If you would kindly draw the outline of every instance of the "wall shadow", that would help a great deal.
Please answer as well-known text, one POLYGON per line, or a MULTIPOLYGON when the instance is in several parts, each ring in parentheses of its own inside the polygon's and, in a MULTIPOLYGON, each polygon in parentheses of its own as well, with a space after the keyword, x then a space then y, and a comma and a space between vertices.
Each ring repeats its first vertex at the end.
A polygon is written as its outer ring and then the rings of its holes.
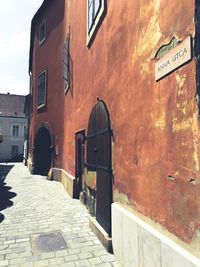
POLYGON ((12 187, 8 186, 7 185, 6 181, 6 177, 10 171, 13 167, 15 165, 8 165, 0 164, 0 223, 4 220, 4 216, 1 212, 1 211, 6 209, 12 206, 13 206, 13 202, 10 200, 13 198, 17 195, 15 192, 11 192, 12 187))
POLYGON ((4 215, 0 213, 0 224, 4 219, 4 215))

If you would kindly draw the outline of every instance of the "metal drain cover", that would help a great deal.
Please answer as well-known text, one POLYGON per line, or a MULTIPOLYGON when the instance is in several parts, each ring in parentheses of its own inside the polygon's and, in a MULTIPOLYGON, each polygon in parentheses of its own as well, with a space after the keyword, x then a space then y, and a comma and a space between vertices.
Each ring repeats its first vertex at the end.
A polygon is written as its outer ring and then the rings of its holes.
POLYGON ((33 237, 34 249, 35 250, 38 252, 50 252, 55 251, 62 250, 67 248, 67 245, 61 233, 59 232, 53 232, 49 233, 41 234, 33 237))

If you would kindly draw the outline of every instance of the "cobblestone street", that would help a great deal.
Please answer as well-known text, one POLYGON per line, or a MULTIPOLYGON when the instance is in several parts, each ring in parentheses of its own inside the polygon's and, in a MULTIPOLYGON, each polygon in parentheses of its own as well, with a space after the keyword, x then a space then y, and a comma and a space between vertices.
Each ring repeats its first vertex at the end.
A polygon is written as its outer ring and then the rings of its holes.
MULTIPOLYGON (((38 266, 63 266, 74 267, 89 266, 114 267, 118 266, 113 255, 108 253, 101 244, 89 227, 88 220, 89 215, 87 210, 80 202, 69 197, 60 183, 46 180, 44 177, 36 175, 30 175, 27 168, 21 163, 17 163, 9 172, 5 179, 2 174, 2 170, 6 165, 0 165, 1 178, 0 191, 0 249, 0 266, 25 267, 38 266), (43 238, 47 238, 53 234, 63 237, 65 242, 59 247, 60 241, 56 240, 59 249, 55 251, 46 252, 44 244, 38 247, 39 238, 44 234, 43 238)), ((56 244, 51 244, 52 247, 56 244)))

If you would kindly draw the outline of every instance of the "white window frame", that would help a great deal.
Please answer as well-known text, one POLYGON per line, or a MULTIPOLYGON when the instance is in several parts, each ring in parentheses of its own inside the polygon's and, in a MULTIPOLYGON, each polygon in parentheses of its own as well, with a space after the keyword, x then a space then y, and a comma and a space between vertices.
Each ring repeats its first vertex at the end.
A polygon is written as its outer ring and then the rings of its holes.
POLYGON ((97 16, 96 16, 94 21, 93 22, 92 27, 89 29, 89 0, 87 0, 87 21, 86 19, 87 27, 87 46, 89 46, 93 36, 96 30, 98 25, 100 22, 100 21, 104 14, 106 5, 105 4, 105 0, 101 0, 101 6, 97 13, 97 16))
POLYGON ((40 23, 39 28, 39 45, 42 45, 46 39, 46 20, 45 19, 40 23), (41 30, 44 25, 44 37, 41 39, 40 40, 41 35, 40 37, 41 33, 41 30))
POLYGON ((19 138, 20 136, 20 125, 18 124, 13 124, 11 128, 11 136, 14 138, 19 138), (14 127, 18 127, 18 135, 14 134, 13 135, 14 131, 14 127))

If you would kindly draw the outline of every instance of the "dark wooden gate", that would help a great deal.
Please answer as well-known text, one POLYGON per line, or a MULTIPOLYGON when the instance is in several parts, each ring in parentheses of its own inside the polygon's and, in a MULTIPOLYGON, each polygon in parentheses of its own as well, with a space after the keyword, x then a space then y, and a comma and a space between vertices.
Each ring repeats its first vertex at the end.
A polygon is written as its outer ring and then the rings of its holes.
POLYGON ((89 120, 87 138, 87 161, 86 165, 88 170, 92 171, 96 171, 97 175, 97 184, 96 207, 96 218, 99 223, 105 230, 110 236, 111 232, 111 215, 112 193, 112 178, 111 141, 112 129, 111 131, 109 113, 103 101, 98 101, 94 107, 91 113, 89 120))
POLYGON ((38 131, 35 139, 34 158, 34 171, 33 169, 34 174, 38 174, 47 176, 49 171, 51 167, 52 159, 52 150, 51 143, 52 145, 51 135, 49 131, 46 127, 41 127, 38 131))

